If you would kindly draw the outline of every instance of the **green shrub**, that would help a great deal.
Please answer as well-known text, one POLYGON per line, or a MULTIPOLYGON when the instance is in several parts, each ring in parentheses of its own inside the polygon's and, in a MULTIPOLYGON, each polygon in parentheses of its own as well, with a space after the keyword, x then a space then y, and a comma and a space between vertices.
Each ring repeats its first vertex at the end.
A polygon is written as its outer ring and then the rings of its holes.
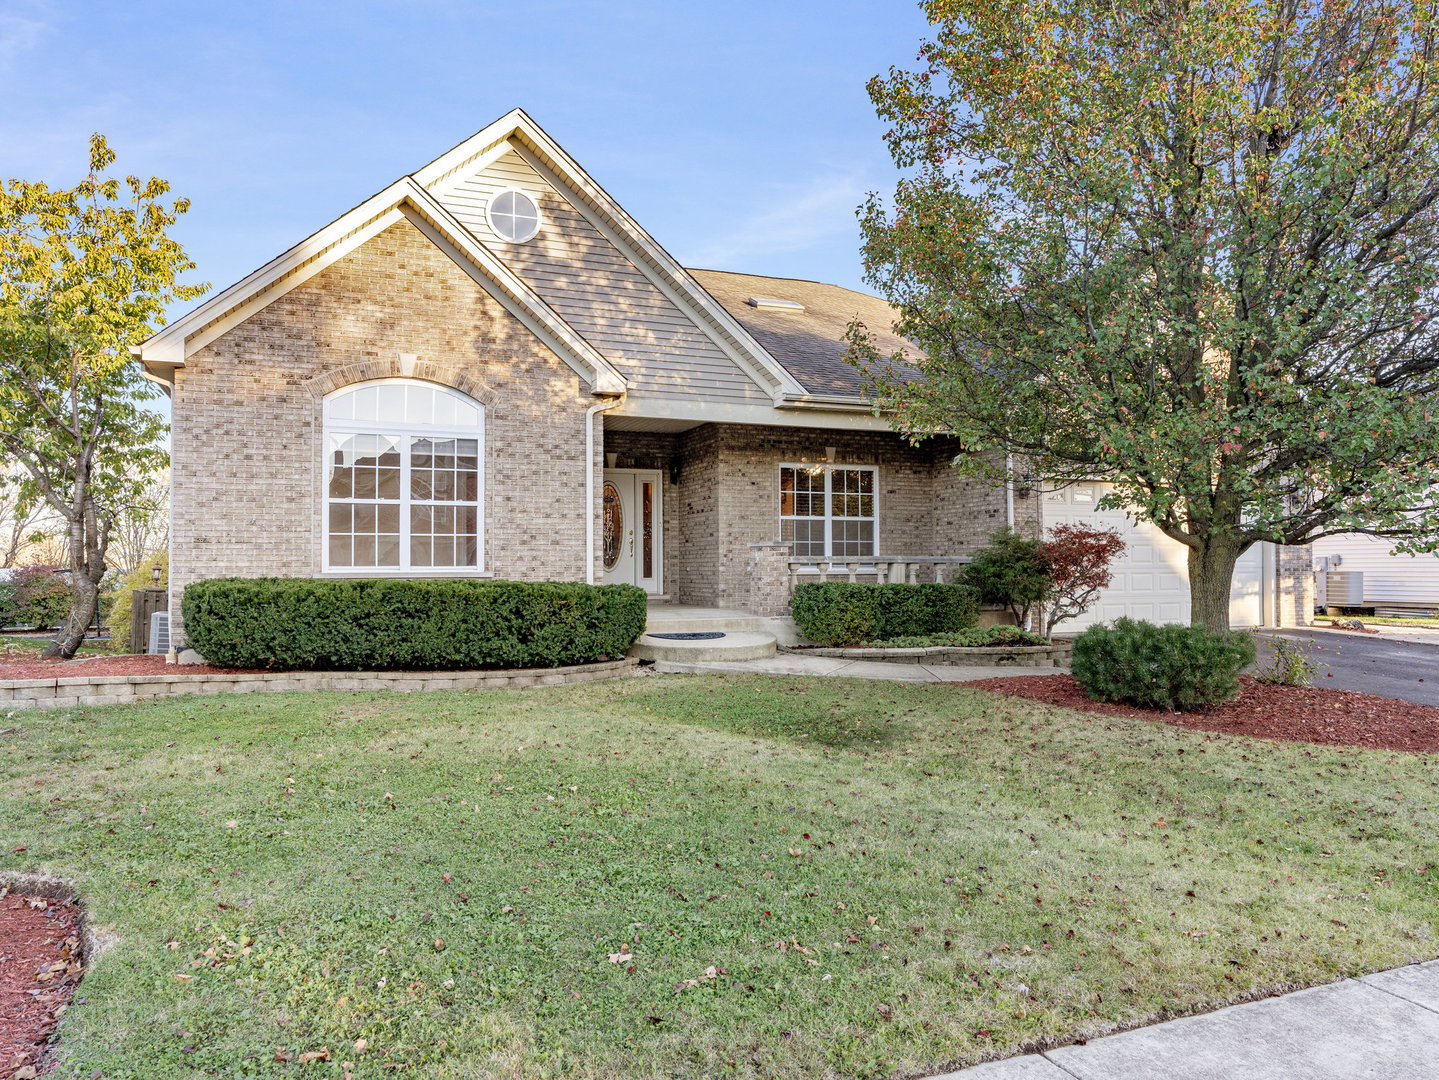
POLYGON ((162 550, 152 558, 144 560, 133 572, 118 579, 111 590, 102 595, 110 601, 103 618, 109 630, 110 650, 120 653, 130 653, 133 644, 130 640, 133 591, 142 589, 168 586, 168 551, 162 550), (152 568, 158 564, 163 572, 158 587, 152 580, 152 568))
POLYGON ((229 667, 352 670, 416 670, 553 667, 621 657, 645 628, 648 598, 641 588, 618 585, 594 586, 575 583, 404 579, 333 580, 225 578, 197 582, 186 587, 181 604, 187 642, 213 664, 229 667))
POLYGON ((1043 554, 1041 542, 1021 535, 1008 527, 993 534, 989 546, 978 552, 964 569, 961 580, 977 591, 982 603, 1002 606, 1012 613, 1019 625, 1024 625, 1032 607, 1048 598, 1053 586, 1049 564, 1043 554))
POLYGON ((69 615, 72 599, 68 575, 56 572, 56 567, 46 565, 21 567, 11 573, 10 583, 13 588, 13 625, 39 630, 60 627, 69 615))
POLYGON ((839 582, 798 584, 791 602, 791 613, 802 635, 818 644, 839 646, 903 636, 953 632, 972 628, 978 620, 979 600, 975 590, 960 584, 866 584, 839 582))
POLYGON ((1310 654, 1308 646, 1315 644, 1311 638, 1307 644, 1284 637, 1274 637, 1269 640, 1271 650, 1269 666, 1256 673, 1256 678, 1263 682, 1275 685, 1298 687, 1314 687, 1317 666, 1310 654))
POLYGON ((1046 638, 1013 625, 998 625, 989 627, 923 635, 903 636, 870 642, 874 646, 890 648, 924 648, 937 647, 966 648, 992 646, 1035 646, 1051 644, 1046 638))
POLYGON ((1256 660, 1253 637, 1245 633, 1211 634, 1200 626, 1158 625, 1122 617, 1111 626, 1094 626, 1075 640, 1072 663, 1073 675, 1091 698, 1098 701, 1120 702, 1146 708, 1185 711, 1234 699, 1239 693, 1238 674, 1256 660))

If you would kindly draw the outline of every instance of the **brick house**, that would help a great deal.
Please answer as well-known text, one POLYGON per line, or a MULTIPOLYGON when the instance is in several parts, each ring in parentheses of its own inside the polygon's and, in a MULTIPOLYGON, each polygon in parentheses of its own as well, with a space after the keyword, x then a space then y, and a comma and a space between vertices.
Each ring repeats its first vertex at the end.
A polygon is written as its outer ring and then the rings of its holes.
MULTIPOLYGON (((683 268, 524 112, 516 110, 373 197, 158 333, 135 350, 147 373, 172 396, 171 608, 174 640, 183 641, 178 598, 186 583, 211 576, 432 575, 633 582, 663 601, 778 613, 791 581, 810 573, 903 572, 933 577, 1008 521, 1034 532, 1047 520, 1094 516, 1099 484, 1046 493, 969 482, 950 467, 962 448, 947 438, 910 446, 863 399, 857 373, 842 360, 844 326, 857 315, 892 348, 891 311, 879 298, 814 282, 683 268)), ((1188 617, 1182 555, 1168 539, 1127 524, 1132 549, 1099 618, 1125 610, 1157 618, 1188 617)), ((1271 552, 1238 577, 1236 622, 1260 622, 1302 607, 1303 574, 1282 576, 1271 552)))

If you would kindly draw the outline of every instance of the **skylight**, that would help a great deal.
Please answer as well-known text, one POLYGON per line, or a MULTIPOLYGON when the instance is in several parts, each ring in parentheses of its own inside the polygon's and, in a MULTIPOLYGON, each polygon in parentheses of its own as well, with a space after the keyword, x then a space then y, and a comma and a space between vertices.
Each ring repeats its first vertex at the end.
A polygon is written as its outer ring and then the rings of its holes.
POLYGON ((749 297, 745 303, 757 309, 795 313, 802 313, 806 310, 804 305, 795 301, 765 297, 749 297))

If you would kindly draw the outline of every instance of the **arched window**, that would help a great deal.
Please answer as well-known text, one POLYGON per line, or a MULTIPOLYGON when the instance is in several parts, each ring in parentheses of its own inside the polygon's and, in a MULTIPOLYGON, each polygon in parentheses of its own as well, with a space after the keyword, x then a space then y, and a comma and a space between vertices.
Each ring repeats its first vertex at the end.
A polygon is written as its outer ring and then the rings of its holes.
POLYGON ((447 573, 482 570, 484 406, 465 395, 437 384, 410 380, 385 380, 350 386, 329 395, 323 403, 325 462, 324 568, 331 571, 447 573))

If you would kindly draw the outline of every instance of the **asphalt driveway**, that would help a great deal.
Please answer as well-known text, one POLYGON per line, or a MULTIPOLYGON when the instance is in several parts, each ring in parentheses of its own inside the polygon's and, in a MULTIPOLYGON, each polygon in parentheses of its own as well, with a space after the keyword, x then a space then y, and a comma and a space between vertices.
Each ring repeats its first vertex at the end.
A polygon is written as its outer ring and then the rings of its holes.
POLYGON ((1318 665, 1315 686, 1357 691, 1400 699, 1419 704, 1439 706, 1439 645, 1343 631, 1296 630, 1266 630, 1259 633, 1260 651, 1259 666, 1266 666, 1268 650, 1264 646, 1264 639, 1279 635, 1309 643, 1310 658, 1318 665))

